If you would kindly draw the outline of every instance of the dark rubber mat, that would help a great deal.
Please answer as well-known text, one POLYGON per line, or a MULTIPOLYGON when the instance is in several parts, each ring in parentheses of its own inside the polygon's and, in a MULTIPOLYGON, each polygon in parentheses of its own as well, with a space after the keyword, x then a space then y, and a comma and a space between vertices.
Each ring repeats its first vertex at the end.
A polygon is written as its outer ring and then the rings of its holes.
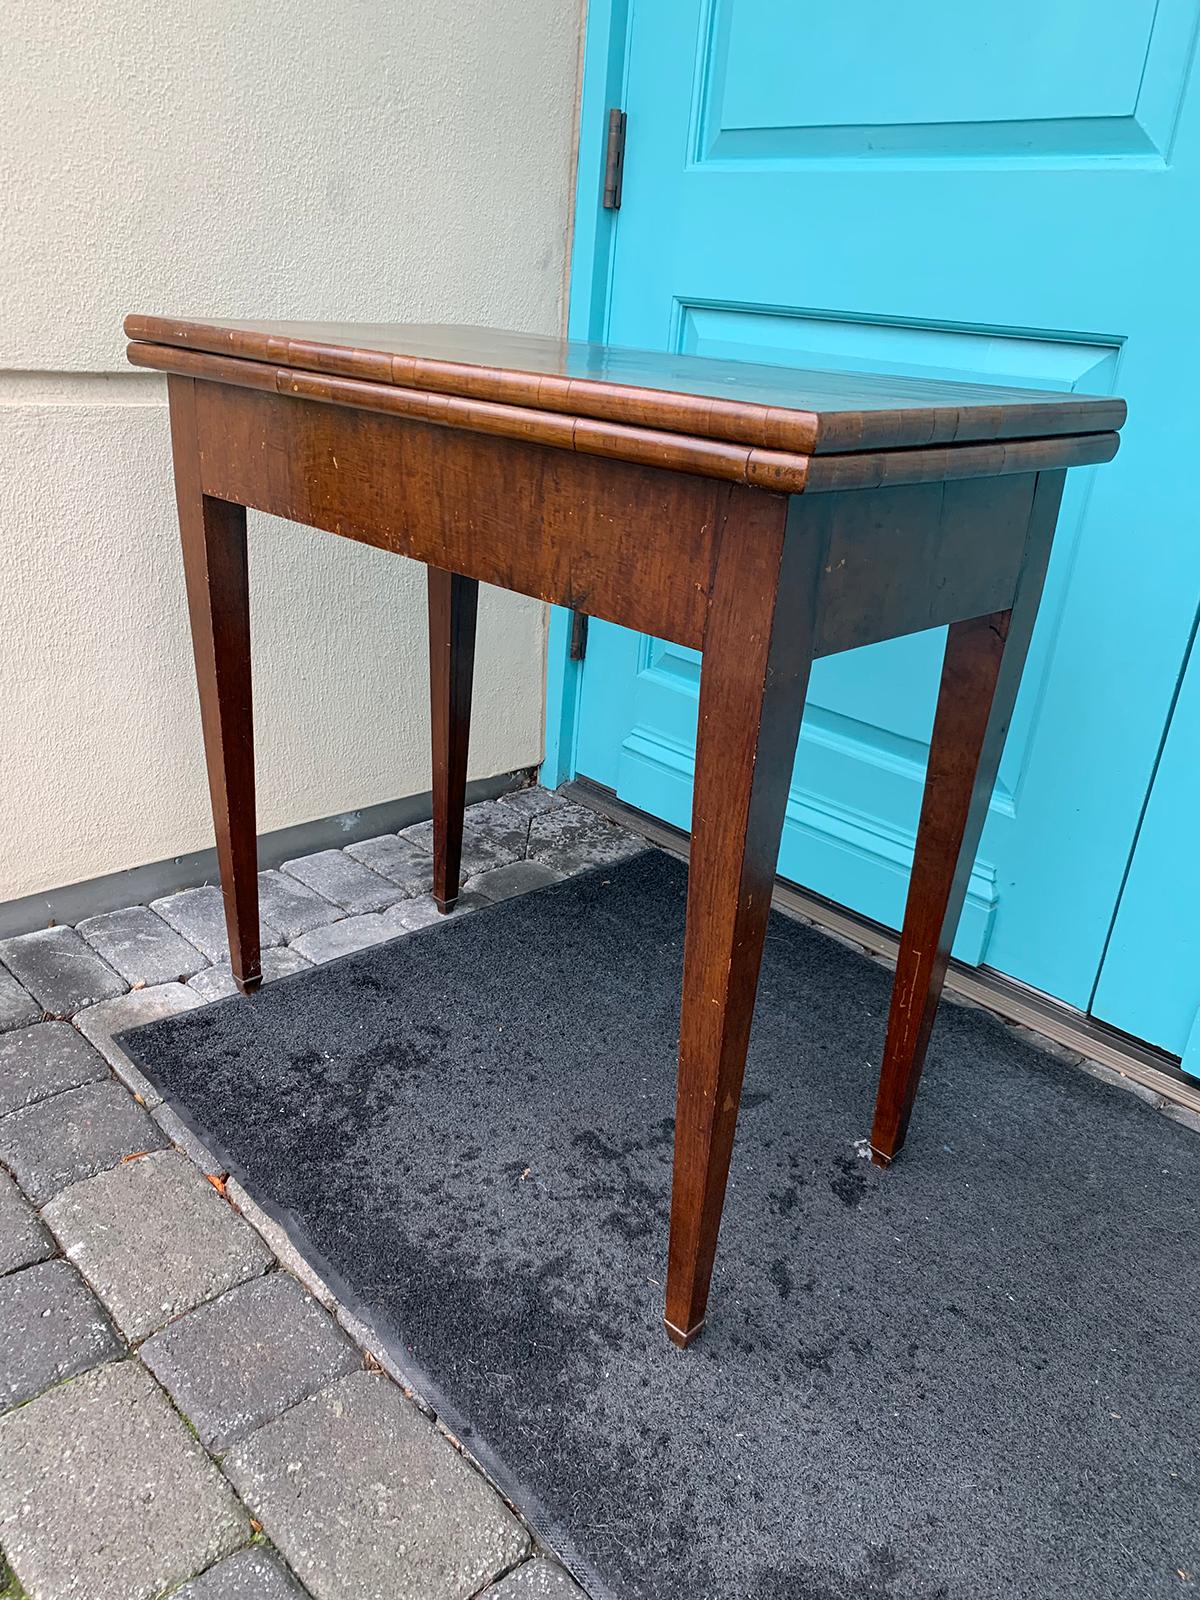
POLYGON ((688 1353, 669 1345, 661 1327, 686 871, 674 859, 652 852, 127 1035, 126 1049, 250 1189, 387 1335, 417 1387, 599 1594, 667 1600, 897 1600, 901 1597, 1180 1597, 1200 1587, 1200 1137, 1129 1096, 1036 1049, 983 1012, 944 1006, 907 1149, 888 1174, 870 1167, 855 1147, 869 1126, 890 978, 886 969, 777 914, 772 918, 707 1331, 688 1353))

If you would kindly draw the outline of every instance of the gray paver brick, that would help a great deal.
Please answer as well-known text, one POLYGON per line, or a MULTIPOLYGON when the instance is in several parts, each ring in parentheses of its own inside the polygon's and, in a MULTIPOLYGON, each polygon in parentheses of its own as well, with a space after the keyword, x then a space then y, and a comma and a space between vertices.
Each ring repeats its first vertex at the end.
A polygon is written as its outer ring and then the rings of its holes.
POLYGON ((260 1546, 254 1546, 234 1553, 216 1564, 200 1577, 172 1592, 169 1600, 305 1600, 305 1594, 274 1553, 260 1546))
POLYGON ((481 1600, 585 1600, 584 1592, 559 1565, 542 1556, 526 1563, 487 1591, 481 1600))
POLYGON ((478 894, 493 902, 513 897, 562 880, 565 874, 542 862, 523 860, 498 867, 469 879, 465 886, 468 892, 478 894))
POLYGON ((58 1382, 123 1353, 124 1349, 100 1303, 73 1267, 61 1259, 47 1261, 0 1279, 0 1410, 21 1404, 58 1382))
MULTIPOLYGON (((206 1003, 231 996, 238 992, 230 965, 226 962, 205 969, 189 980, 188 986, 206 1003)), ((299 952, 288 946, 265 948, 261 953, 263 984, 305 969, 310 964, 299 952)))
POLYGON ((196 1007, 202 1003, 198 996, 184 984, 172 982, 149 986, 88 1008, 77 1015, 75 1025, 105 1059, 130 1090, 141 1097, 147 1107, 152 1108, 161 1102, 161 1096, 140 1071, 117 1041, 117 1036, 126 1031, 196 1007))
POLYGON ((48 1014, 59 1017, 69 1017, 84 1006, 123 993, 127 987, 125 980, 115 973, 73 928, 51 927, 0 941, 0 958, 48 1014))
POLYGON ((0 1033, 25 1026, 40 1019, 44 1010, 4 966, 0 964, 0 1033))
POLYGON ((395 884, 405 897, 428 893, 432 883, 432 857, 428 851, 397 835, 383 835, 347 846, 344 853, 395 884))
POLYGON ((85 1083, 109 1079, 108 1067, 102 1056, 66 1022, 50 1022, 0 1035, 0 1116, 85 1083))
POLYGON ((464 816, 464 831, 493 853, 496 866, 525 857, 530 819, 519 808, 492 800, 477 803, 466 808, 464 816))
POLYGON ((412 824, 398 832, 397 839, 415 853, 431 857, 433 846, 433 820, 428 818, 418 823, 412 824))
POLYGON ((452 910, 447 913, 440 912, 431 894, 403 901, 380 915, 389 930, 388 937, 393 937, 400 933, 411 932, 448 921, 451 917, 460 916, 492 903, 481 894, 464 889, 460 894, 452 910))
POLYGON ((76 931, 129 983, 155 984, 187 978, 207 965, 206 957, 147 906, 132 906, 90 918, 77 924, 76 931))
POLYGON ((232 1447, 224 1463, 229 1476, 290 1565, 317 1599, 399 1600, 465 1600, 520 1558, 529 1545, 525 1531, 486 1483, 385 1376, 359 1372, 342 1379, 232 1447))
POLYGON ((56 1246, 51 1236, 32 1207, 6 1172, 0 1171, 0 1274, 4 1274, 46 1259, 55 1254, 56 1246))
POLYGON ((243 1544, 250 1536, 249 1520, 226 1483, 142 1365, 127 1360, 100 1367, 54 1389, 0 1420, 0 1540, 11 1566, 29 1594, 41 1600, 151 1600, 243 1544))
MULTIPOLYGON (((162 898, 151 903, 151 908, 205 955, 212 963, 227 962, 229 957, 223 902, 220 889, 214 885, 204 885, 162 898)), ((260 944, 265 947, 283 943, 282 936, 266 918, 260 916, 260 944)))
POLYGON ((84 1085, 27 1107, 0 1120, 0 1159, 9 1167, 23 1191, 39 1207, 68 1186, 110 1168, 136 1152, 159 1149, 167 1143, 162 1131, 122 1086, 110 1080, 84 1085))
MULTIPOLYGON (((468 876, 524 858, 530 820, 514 808, 491 801, 470 806, 465 810, 462 855, 462 871, 468 876)), ((432 853, 433 824, 430 819, 401 831, 398 837, 427 853, 432 853)))
POLYGON ((236 1288, 174 1322, 145 1342, 139 1353, 211 1450, 220 1451, 334 1380, 361 1366, 361 1356, 328 1314, 285 1272, 275 1272, 236 1288))
POLYGON ((567 803, 562 796, 539 785, 533 786, 511 792, 499 797, 498 803, 511 808, 527 817, 531 817, 561 806, 567 803))
POLYGON ((530 859, 542 861, 568 875, 594 866, 614 864, 647 849, 646 841, 582 806, 567 804, 534 817, 530 826, 528 854, 530 859))
POLYGON ((355 914, 382 910, 404 896, 399 886, 372 870, 359 859, 334 848, 283 863, 283 870, 349 913, 355 914))
POLYGON ((132 1341, 140 1340, 180 1314, 265 1271, 271 1260, 267 1247, 180 1151, 167 1150, 128 1163, 74 1186, 50 1202, 43 1215, 69 1259, 75 1263, 111 1312, 120 1330, 132 1341))
MULTIPOLYGON (((498 856, 488 842, 481 840, 464 827, 461 857, 461 871, 464 876, 471 876, 502 864, 511 857, 498 856)), ((432 823, 425 822, 403 832, 399 837, 424 853, 432 851, 432 823)), ((432 864, 430 870, 430 881, 432 881, 432 864)))
POLYGON ((341 908, 290 875, 277 870, 267 870, 258 875, 261 915, 288 940, 334 922, 343 915, 341 908))
MULTIPOLYGON (((297 939, 293 946, 308 962, 321 963, 352 953, 397 936, 399 929, 384 919, 380 913, 368 913, 346 918, 325 928, 318 929, 297 939)), ((407 905, 413 902, 403 901, 400 905, 407 905)))

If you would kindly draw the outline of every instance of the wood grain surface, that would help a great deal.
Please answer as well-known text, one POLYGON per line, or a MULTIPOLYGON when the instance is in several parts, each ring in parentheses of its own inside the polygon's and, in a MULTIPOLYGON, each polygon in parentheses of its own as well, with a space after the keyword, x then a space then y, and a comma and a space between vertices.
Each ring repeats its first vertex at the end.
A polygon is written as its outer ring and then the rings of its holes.
POLYGON ((435 393, 672 432, 806 455, 1116 431, 1126 416, 1120 399, 983 385, 912 376, 808 370, 682 354, 655 353, 484 328, 449 326, 190 320, 132 314, 124 325, 129 339, 435 393))

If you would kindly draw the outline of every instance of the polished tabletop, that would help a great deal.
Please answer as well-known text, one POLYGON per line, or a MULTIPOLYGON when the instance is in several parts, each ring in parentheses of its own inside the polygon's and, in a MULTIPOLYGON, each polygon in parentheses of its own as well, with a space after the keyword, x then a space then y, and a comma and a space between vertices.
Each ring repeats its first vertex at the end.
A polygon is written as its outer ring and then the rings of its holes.
POLYGON ((1119 399, 968 383, 918 376, 806 369, 687 354, 660 353, 487 328, 442 325, 193 319, 132 315, 124 323, 129 339, 409 388, 646 426, 760 447, 821 454, 1098 433, 1121 428, 1126 408, 1119 399))

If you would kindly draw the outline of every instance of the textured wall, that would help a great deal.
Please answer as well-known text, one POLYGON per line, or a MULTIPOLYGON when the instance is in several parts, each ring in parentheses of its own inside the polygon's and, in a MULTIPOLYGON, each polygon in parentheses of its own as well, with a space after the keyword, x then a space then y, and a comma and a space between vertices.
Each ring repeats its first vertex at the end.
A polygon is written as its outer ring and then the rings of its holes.
MULTIPOLYGON (((199 848, 212 842, 170 490, 164 384, 124 366, 120 325, 125 312, 472 321, 554 332, 562 325, 580 12, 561 0, 502 0, 482 8, 460 0, 330 0, 268 5, 119 0, 103 7, 8 0, 0 75, 6 134, 0 145, 0 552, 0 687, 0 900, 199 848)), ((428 788, 423 569, 328 536, 251 514, 260 813, 263 831, 428 788)), ((491 591, 483 597, 471 770, 483 776, 540 758, 544 619, 537 604, 491 591)))

